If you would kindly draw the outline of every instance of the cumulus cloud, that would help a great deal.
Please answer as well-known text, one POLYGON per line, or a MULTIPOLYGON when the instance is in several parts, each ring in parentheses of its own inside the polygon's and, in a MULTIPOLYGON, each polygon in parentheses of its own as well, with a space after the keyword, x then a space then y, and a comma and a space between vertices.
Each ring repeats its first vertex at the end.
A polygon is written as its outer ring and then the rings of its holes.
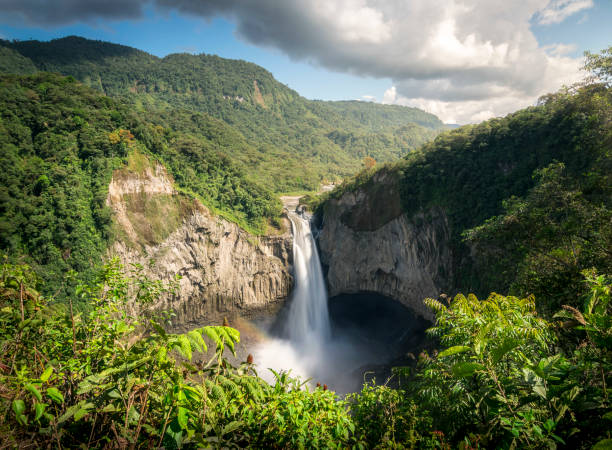
POLYGON ((538 23, 545 25, 555 24, 563 21, 567 18, 579 12, 594 7, 593 0, 551 0, 548 6, 538 13, 538 23))
MULTIPOLYGON (((236 33, 242 39, 259 46, 279 49, 293 59, 356 75, 393 79, 393 86, 384 96, 384 102, 419 106, 439 115, 443 120, 464 123, 504 114, 534 102, 541 95, 578 80, 579 61, 566 57, 568 49, 561 46, 541 48, 530 28, 532 20, 541 24, 553 24, 592 6, 592 0, 507 0, 503 2, 483 0, 150 0, 161 10, 171 10, 208 19, 217 16, 222 16, 236 23, 236 33)), ((128 18, 140 15, 146 0, 96 0, 85 2, 78 0, 0 0, 0 10, 20 14, 30 21, 45 24, 100 18, 128 18)))

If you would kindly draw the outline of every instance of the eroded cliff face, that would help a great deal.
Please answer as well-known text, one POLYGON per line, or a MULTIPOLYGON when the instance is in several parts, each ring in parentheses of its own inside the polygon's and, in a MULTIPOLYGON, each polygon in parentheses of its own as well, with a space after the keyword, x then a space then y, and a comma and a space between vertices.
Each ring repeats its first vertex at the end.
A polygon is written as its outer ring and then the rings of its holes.
POLYGON ((375 189, 360 189, 354 192, 348 192, 338 199, 328 201, 325 206, 318 240, 322 263, 327 269, 327 280, 330 297, 341 293, 374 292, 396 299, 426 319, 433 320, 433 313, 422 304, 425 297, 436 298, 446 286, 451 274, 451 254, 449 244, 450 235, 447 218, 442 210, 434 209, 408 217, 402 213, 397 185, 392 176, 382 171, 374 176, 375 189))
POLYGON ((147 274, 153 278, 170 281, 178 273, 181 277, 177 294, 160 299, 152 308, 160 310, 172 309, 177 315, 174 322, 182 326, 206 323, 220 323, 223 317, 249 316, 278 309, 290 293, 293 281, 290 272, 292 240, 289 233, 277 236, 256 237, 246 232, 236 225, 210 213, 202 204, 179 194, 172 188, 172 181, 162 165, 153 164, 143 170, 132 172, 126 169, 114 173, 106 203, 112 208, 119 237, 109 250, 111 256, 118 256, 123 264, 138 263, 144 266, 147 274))

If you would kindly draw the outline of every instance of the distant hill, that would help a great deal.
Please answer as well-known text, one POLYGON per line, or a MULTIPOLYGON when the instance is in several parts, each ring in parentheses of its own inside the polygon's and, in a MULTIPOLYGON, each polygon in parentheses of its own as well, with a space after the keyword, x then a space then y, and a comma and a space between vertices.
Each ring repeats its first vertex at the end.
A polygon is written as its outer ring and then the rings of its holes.
POLYGON ((222 151, 242 165, 248 176, 278 192, 316 189, 323 180, 336 180, 351 174, 360 168, 364 157, 369 156, 380 162, 392 161, 434 138, 445 125, 435 116, 415 108, 352 101, 344 102, 310 101, 274 79, 271 73, 253 63, 226 59, 212 55, 173 54, 160 58, 130 47, 72 36, 47 42, 33 41, 0 41, 0 71, 26 75, 38 71, 50 71, 72 76, 87 85, 132 105, 138 111, 146 112, 151 121, 163 126, 169 123, 174 131, 190 134, 214 136, 221 121, 233 128, 231 142, 226 141, 222 151))

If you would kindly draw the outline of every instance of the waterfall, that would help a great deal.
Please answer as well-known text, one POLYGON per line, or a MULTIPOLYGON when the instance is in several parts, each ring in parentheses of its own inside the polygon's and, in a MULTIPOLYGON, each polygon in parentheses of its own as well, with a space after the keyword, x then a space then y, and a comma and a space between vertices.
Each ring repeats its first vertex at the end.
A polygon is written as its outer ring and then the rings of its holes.
POLYGON ((295 285, 292 297, 286 326, 287 334, 291 343, 301 348, 317 347, 325 342, 331 336, 327 299, 327 294, 321 266, 315 242, 311 230, 309 218, 303 214, 289 213, 294 236, 293 251, 295 285))
MULTIPOLYGON (((303 213, 299 213, 288 207, 287 213, 292 225, 293 239, 294 287, 286 315, 281 315, 285 319, 283 337, 273 337, 260 344, 255 350, 255 360, 261 368, 271 368, 277 371, 291 370, 291 375, 312 382, 332 383, 332 380, 340 380, 341 376, 337 374, 331 375, 338 362, 342 368, 342 358, 349 353, 344 347, 339 353, 331 338, 331 330, 326 289, 318 253, 311 229, 309 218, 303 213)), ((271 384, 276 380, 270 371, 260 371, 259 374, 271 384)), ((297 201, 293 206, 297 206, 297 201)))

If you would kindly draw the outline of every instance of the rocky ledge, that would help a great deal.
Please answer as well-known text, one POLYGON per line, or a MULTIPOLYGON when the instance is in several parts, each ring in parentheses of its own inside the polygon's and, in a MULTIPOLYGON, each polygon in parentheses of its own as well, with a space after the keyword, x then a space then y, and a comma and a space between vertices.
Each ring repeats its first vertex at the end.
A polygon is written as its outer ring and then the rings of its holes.
POLYGON ((214 215, 199 202, 180 195, 173 188, 171 179, 162 165, 156 164, 136 174, 125 170, 114 173, 106 203, 112 208, 119 236, 109 250, 110 256, 118 256, 123 264, 140 263, 151 278, 171 281, 177 273, 181 277, 176 295, 159 299, 153 308, 159 310, 173 309, 177 316, 173 321, 183 327, 205 323, 220 324, 224 317, 248 317, 277 310, 288 296, 293 284, 290 268, 292 261, 292 240, 289 232, 275 236, 253 236, 234 224, 214 215))

